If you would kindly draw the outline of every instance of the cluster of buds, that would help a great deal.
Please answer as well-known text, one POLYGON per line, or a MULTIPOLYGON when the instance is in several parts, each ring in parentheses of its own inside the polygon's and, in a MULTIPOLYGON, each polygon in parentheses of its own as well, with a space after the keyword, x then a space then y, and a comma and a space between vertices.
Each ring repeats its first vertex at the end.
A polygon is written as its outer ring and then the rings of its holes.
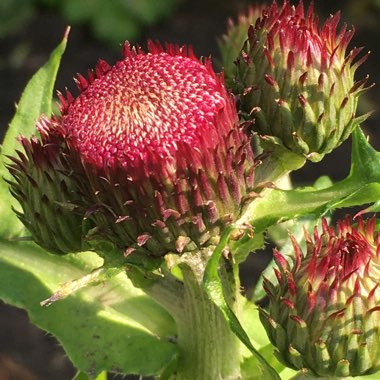
MULTIPOLYGON (((208 59, 203 63, 187 48, 170 45, 165 48, 151 42, 147 53, 126 43, 123 50, 123 59, 112 66, 101 60, 87 78, 79 74, 77 81, 80 92, 76 98, 69 93, 61 97, 61 115, 42 119, 37 126, 41 139, 21 139, 25 152, 13 159, 10 169, 15 179, 10 188, 24 209, 19 215, 30 230, 35 240, 50 250, 64 252, 84 249, 89 236, 101 237, 113 242, 128 254, 135 251, 161 256, 169 252, 180 253, 216 244, 223 228, 237 218, 253 192, 253 154, 247 134, 239 123, 237 110, 231 94, 226 90, 222 76, 215 74, 208 59), (68 229, 75 238, 67 240, 68 229)), ((348 137, 352 130, 362 119, 355 116, 358 95, 364 90, 366 78, 354 84, 354 72, 362 60, 352 63, 361 49, 354 49, 346 56, 345 51, 353 33, 344 29, 337 34, 338 15, 332 16, 320 29, 311 5, 305 17, 302 2, 294 8, 285 0, 281 10, 275 2, 269 7, 252 7, 247 17, 241 16, 237 25, 231 25, 224 42, 224 50, 236 54, 248 29, 248 36, 238 61, 236 82, 241 96, 241 112, 255 119, 254 128, 271 147, 276 146, 314 161, 319 160, 348 137)))
POLYGON ((21 140, 26 153, 13 160, 10 170, 14 177, 11 187, 23 209, 20 217, 38 243, 49 250, 62 253, 81 250, 89 237, 110 240, 127 255, 135 251, 154 256, 162 256, 169 252, 183 253, 217 243, 222 229, 237 218, 253 187, 253 154, 249 139, 240 126, 233 98, 226 90, 222 77, 214 73, 209 60, 202 62, 196 58, 190 49, 169 45, 165 48, 158 44, 149 43, 149 53, 125 43, 123 51, 123 59, 112 66, 100 60, 95 70, 90 72, 88 78, 80 75, 76 79, 80 93, 75 99, 69 91, 65 97, 61 95, 61 115, 42 119, 37 126, 41 139, 21 140), (50 230, 54 231, 55 239, 51 240, 50 230))
MULTIPOLYGON (((51 252, 64 254, 89 249, 92 239, 111 241, 126 257, 132 254, 161 257, 169 253, 183 254, 218 244, 223 229, 237 220, 254 195, 254 154, 245 121, 254 120, 252 128, 261 137, 263 149, 296 156, 317 162, 348 138, 353 129, 367 117, 356 115, 358 97, 366 88, 367 77, 355 83, 354 74, 367 55, 356 61, 360 47, 345 53, 354 32, 344 27, 338 32, 339 14, 332 16, 320 27, 311 5, 305 14, 302 1, 295 7, 285 0, 281 8, 274 2, 270 7, 254 7, 235 25, 231 23, 221 45, 228 83, 240 97, 240 112, 245 120, 240 123, 233 95, 226 88, 223 77, 213 71, 210 60, 199 61, 187 47, 149 43, 147 52, 126 43, 123 48, 123 59, 112 66, 102 60, 87 77, 79 75, 76 79, 80 95, 60 95, 60 115, 41 119, 36 126, 41 137, 19 137, 24 150, 10 160, 11 190, 23 209, 17 213, 37 243, 51 252), (236 77, 232 80, 232 63, 237 56, 236 77)), ((316 227, 313 237, 305 233, 307 251, 305 255, 293 237, 294 256, 292 266, 279 251, 275 251, 277 285, 265 280, 264 285, 270 301, 269 311, 260 310, 261 319, 273 344, 277 347, 280 360, 294 369, 306 368, 318 376, 355 376, 380 370, 379 340, 380 336, 380 234, 375 232, 375 218, 364 222, 360 216, 355 226, 350 218, 339 221, 336 231, 323 220, 321 234, 316 227)))
POLYGON ((357 225, 353 225, 351 218, 349 217, 338 222, 336 231, 323 220, 321 234, 315 228, 313 238, 305 233, 307 251, 305 256, 293 237, 294 256, 292 266, 282 254, 275 250, 274 257, 278 267, 275 271, 278 284, 273 284, 267 280, 263 282, 270 301, 269 311, 261 310, 261 319, 273 344, 277 347, 280 360, 294 369, 306 369, 319 376, 334 376, 339 377, 356 376, 377 371, 380 367, 379 345, 380 327, 380 234, 375 232, 376 222, 375 218, 364 221, 359 216, 357 225))
POLYGON ((237 74, 235 92, 240 95, 242 112, 247 119, 254 119, 253 130, 262 137, 264 149, 295 153, 303 158, 316 162, 321 160, 325 154, 329 153, 347 139, 355 127, 361 123, 368 115, 356 116, 358 97, 366 88, 367 77, 355 83, 354 74, 359 65, 366 59, 367 55, 355 61, 362 48, 354 48, 346 55, 347 47, 354 33, 345 26, 339 31, 337 29, 340 17, 339 13, 332 16, 320 27, 312 3, 306 13, 301 1, 298 6, 292 6, 285 0, 281 8, 275 2, 264 10, 254 25, 249 28, 248 37, 237 63, 237 74))

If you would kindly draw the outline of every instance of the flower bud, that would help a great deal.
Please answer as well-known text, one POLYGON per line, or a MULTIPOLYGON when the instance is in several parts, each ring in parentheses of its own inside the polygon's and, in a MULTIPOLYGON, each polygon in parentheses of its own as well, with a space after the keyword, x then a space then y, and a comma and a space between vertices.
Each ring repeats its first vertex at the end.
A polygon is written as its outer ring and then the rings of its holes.
POLYGON ((355 32, 344 27, 339 31, 337 29, 340 17, 339 13, 332 16, 320 27, 312 3, 305 14, 302 1, 298 6, 291 6, 288 0, 284 0, 283 6, 279 7, 275 2, 263 11, 262 15, 248 31, 248 38, 243 48, 238 62, 237 83, 235 91, 241 95, 241 106, 246 118, 255 118, 254 130, 262 137, 264 149, 288 150, 304 158, 315 162, 320 160, 347 139, 355 127, 363 121, 368 115, 356 116, 358 97, 364 90, 368 77, 355 82, 354 75, 357 68, 366 59, 368 54, 356 61, 354 61, 363 48, 354 48, 346 55, 347 46, 355 32))
POLYGON ((279 360, 295 369, 308 369, 313 374, 320 376, 334 376, 338 377, 357 376, 374 372, 380 369, 380 247, 380 235, 375 231, 376 221, 375 217, 364 222, 359 216, 357 225, 353 225, 350 216, 338 222, 336 231, 323 220, 321 234, 315 229, 313 239, 305 232, 307 251, 305 255, 293 237, 294 256, 293 263, 289 264, 286 258, 277 251, 273 253, 278 267, 275 272, 278 281, 276 285, 265 279, 264 286, 270 301, 268 312, 262 309, 260 315, 269 337, 273 344, 277 347, 279 360))
MULTIPOLYGON (((81 209, 82 216, 93 223, 97 237, 111 241, 127 255, 133 252, 161 256, 169 252, 181 253, 214 244, 218 241, 221 230, 238 217, 244 202, 253 185, 253 154, 248 137, 240 126, 233 98, 227 91, 222 77, 214 73, 209 60, 200 62, 189 49, 170 45, 165 48, 150 42, 148 54, 126 43, 123 50, 124 58, 112 66, 100 60, 95 70, 90 72, 88 78, 78 75, 77 82, 80 92, 76 99, 69 92, 66 97, 61 96, 61 115, 39 123, 38 127, 44 147, 58 143, 57 155, 64 158, 65 172, 74 181, 75 194, 80 194, 80 200, 72 199, 69 193, 66 198, 81 209)), ((34 176, 29 163, 23 172, 25 177, 34 176)), ((19 197, 24 210, 30 207, 28 199, 19 197)))

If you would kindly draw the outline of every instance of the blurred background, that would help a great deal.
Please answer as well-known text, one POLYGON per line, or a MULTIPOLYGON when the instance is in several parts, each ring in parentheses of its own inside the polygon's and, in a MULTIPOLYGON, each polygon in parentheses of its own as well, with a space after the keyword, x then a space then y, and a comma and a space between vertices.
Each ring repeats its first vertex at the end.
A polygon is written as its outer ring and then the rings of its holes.
MULTIPOLYGON (((72 25, 68 46, 63 58, 56 88, 62 90, 67 87, 75 94, 76 88, 72 79, 77 73, 86 73, 88 68, 93 67, 100 57, 112 64, 120 58, 121 45, 126 40, 145 46, 145 41, 149 38, 160 41, 192 45, 197 56, 218 56, 217 38, 225 32, 227 18, 236 19, 238 13, 246 10, 251 2, 242 0, 70 0, 0 0, 0 137, 4 134, 22 90, 31 76, 47 59, 50 53, 62 38, 66 25, 72 25)), ((56 340, 32 325, 24 311, 6 305, 0 302, 0 380, 69 380, 76 373, 56 340)), ((342 10, 342 20, 349 25, 355 25, 356 33, 351 46, 366 46, 372 53, 366 63, 358 69, 357 79, 369 74, 371 82, 379 82, 380 30, 380 0, 346 0, 336 1, 315 0, 315 6, 322 19, 335 12, 342 10)), ((321 175, 326 173, 334 180, 345 178, 349 169, 350 141, 349 140, 318 164, 308 164, 292 176, 296 184, 309 184, 321 175)), ((242 268, 242 283, 249 292, 255 280, 270 258, 270 248, 258 254, 251 255, 242 268)), ((374 87, 361 98, 359 114, 376 109, 380 99, 380 87, 374 87)), ((380 150, 379 112, 375 112, 365 124, 364 128, 374 146, 380 150)), ((139 377, 127 377, 134 380, 139 377)))

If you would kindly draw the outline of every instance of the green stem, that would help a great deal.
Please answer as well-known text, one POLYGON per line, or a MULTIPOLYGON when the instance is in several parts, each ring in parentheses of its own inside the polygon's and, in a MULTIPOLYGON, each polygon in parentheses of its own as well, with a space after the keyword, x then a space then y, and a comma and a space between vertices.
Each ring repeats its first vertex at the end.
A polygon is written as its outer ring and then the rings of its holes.
MULTIPOLYGON (((261 198, 250 204, 237 224, 244 224, 254 220, 254 227, 257 232, 262 231, 281 220, 286 220, 295 215, 304 215, 310 213, 314 213, 321 209, 325 208, 329 203, 335 200, 342 200, 361 188, 354 180, 348 178, 324 189, 311 191, 302 189, 289 191, 267 188, 260 194, 261 198), (275 203, 276 207, 272 208, 275 203)), ((352 205, 358 204, 357 202, 353 202, 352 205)), ((346 202, 345 206, 351 206, 346 202)))
MULTIPOLYGON (((178 265, 182 273, 181 282, 169 273, 156 279, 141 286, 144 291, 167 309, 174 319, 177 326, 177 342, 179 350, 178 365, 172 380, 192 380, 196 379, 209 380, 230 380, 240 378, 240 364, 241 358, 239 341, 229 327, 221 311, 209 298, 204 289, 203 282, 203 275, 207 262, 212 250, 205 250, 188 256, 184 255, 178 259, 178 265)), ((224 263, 225 267, 221 268, 221 276, 229 303, 236 313, 238 308, 236 301, 239 288, 233 268, 224 263)), ((135 282, 133 276, 131 281, 135 282)))
POLYGON ((206 294, 201 283, 197 279, 190 267, 183 265, 182 268, 184 279, 184 307, 182 317, 176 320, 178 329, 178 343, 180 350, 179 367, 175 379, 180 380, 202 379, 206 380, 225 379, 235 379, 239 378, 240 368, 240 359, 239 344, 237 339, 231 331, 222 313, 206 294))

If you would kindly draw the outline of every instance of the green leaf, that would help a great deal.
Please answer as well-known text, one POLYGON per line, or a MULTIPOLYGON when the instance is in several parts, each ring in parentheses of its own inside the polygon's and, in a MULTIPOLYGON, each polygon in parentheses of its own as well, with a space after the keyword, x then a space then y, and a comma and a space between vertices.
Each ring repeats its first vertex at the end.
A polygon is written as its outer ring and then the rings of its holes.
POLYGON ((69 30, 69 27, 65 33, 63 40, 51 54, 48 61, 37 71, 28 83, 24 91, 18 104, 16 112, 5 135, 2 145, 2 156, 14 155, 15 151, 19 146, 17 138, 20 134, 29 137, 35 133, 35 124, 42 114, 50 117, 52 108, 52 98, 56 76, 59 68, 61 58, 64 52, 66 47, 69 30))
MULTIPOLYGON (((266 333, 265 329, 260 320, 259 315, 258 307, 251 302, 246 299, 242 300, 242 311, 241 322, 245 329, 251 341, 259 351, 263 348, 267 347, 270 343, 269 339, 266 333)), ((272 346, 273 350, 275 348, 272 346)))
POLYGON ((157 375, 163 370, 177 353, 177 347, 168 341, 176 334, 174 321, 164 309, 139 290, 133 287, 124 272, 105 283, 95 287, 88 287, 48 307, 41 307, 40 302, 50 296, 61 284, 83 276, 103 264, 101 260, 93 251, 73 255, 59 256, 48 254, 32 243, 8 242, 0 239, 0 296, 5 302, 27 310, 31 321, 44 330, 53 334, 63 346, 68 356, 79 370, 93 377, 104 371, 112 371, 125 374, 132 373, 147 375, 157 375))
POLYGON ((21 134, 28 137, 35 133, 36 130, 35 125, 42 113, 50 117, 52 106, 52 96, 56 77, 62 55, 65 51, 69 29, 67 29, 62 41, 52 53, 46 64, 40 68, 28 83, 21 97, 15 114, 5 135, 1 149, 0 166, 0 214, 7 223, 1 223, 0 228, 0 236, 4 237, 18 235, 23 228, 12 209, 17 203, 8 190, 8 186, 4 179, 10 176, 5 167, 6 155, 14 155, 16 150, 20 148, 17 138, 21 134))
MULTIPOLYGON (((82 372, 78 372, 72 380, 91 380, 91 378, 86 374, 82 372)), ((107 380, 107 374, 106 372, 102 372, 93 380, 107 380)))
POLYGON ((350 173, 349 178, 357 181, 361 180, 366 183, 376 182, 380 182, 380 174, 379 170, 380 166, 380 152, 378 152, 370 145, 368 140, 360 128, 356 128, 353 133, 352 148, 352 160, 350 173))
POLYGON ((203 283, 206 291, 209 297, 222 312, 232 331, 249 350, 257 361, 257 365, 255 367, 257 375, 257 379, 280 379, 276 371, 272 368, 258 351, 251 343, 250 339, 232 310, 229 306, 225 298, 221 279, 218 272, 219 262, 223 251, 226 246, 231 234, 234 230, 235 226, 232 225, 227 227, 222 235, 219 243, 211 257, 207 265, 204 276, 203 283))

